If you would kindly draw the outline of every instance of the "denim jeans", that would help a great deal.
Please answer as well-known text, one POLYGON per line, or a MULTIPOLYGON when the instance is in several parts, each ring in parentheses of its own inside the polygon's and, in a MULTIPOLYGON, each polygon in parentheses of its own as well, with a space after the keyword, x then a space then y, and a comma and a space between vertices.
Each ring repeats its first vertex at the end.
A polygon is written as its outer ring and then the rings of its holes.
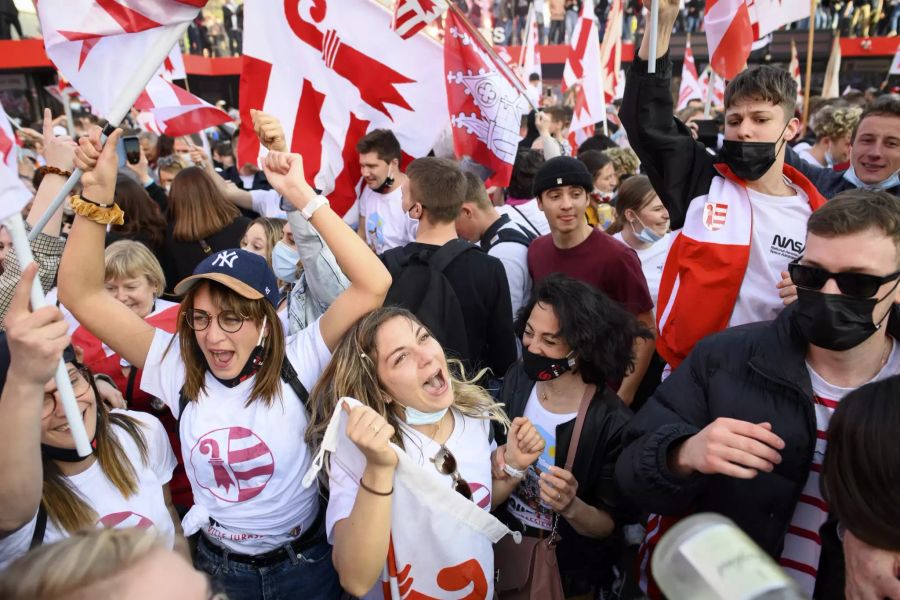
POLYGON ((284 561, 265 567, 255 567, 229 559, 227 550, 221 555, 212 552, 208 547, 212 544, 200 535, 195 562, 198 569, 207 573, 212 578, 215 588, 226 593, 229 600, 284 600, 301 598, 305 600, 338 600, 342 592, 337 574, 332 564, 332 548, 324 539, 318 544, 309 548, 300 555, 289 552, 284 561))

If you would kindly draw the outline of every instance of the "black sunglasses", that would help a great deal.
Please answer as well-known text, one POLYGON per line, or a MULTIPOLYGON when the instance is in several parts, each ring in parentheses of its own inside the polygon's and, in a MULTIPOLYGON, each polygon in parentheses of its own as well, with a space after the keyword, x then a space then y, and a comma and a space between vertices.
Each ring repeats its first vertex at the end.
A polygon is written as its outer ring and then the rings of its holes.
POLYGON ((881 286, 900 277, 900 270, 885 276, 880 276, 854 272, 847 272, 833 273, 818 267, 800 264, 795 261, 789 264, 789 274, 794 284, 801 288, 819 290, 826 284, 828 280, 833 278, 841 292, 848 296, 858 298, 870 298, 875 295, 881 286))
POLYGON ((440 474, 452 476, 453 482, 453 486, 455 490, 468 500, 472 500, 472 493, 470 485, 460 475, 457 466, 457 462, 454 456, 445 446, 441 445, 440 449, 434 458, 430 459, 440 474))

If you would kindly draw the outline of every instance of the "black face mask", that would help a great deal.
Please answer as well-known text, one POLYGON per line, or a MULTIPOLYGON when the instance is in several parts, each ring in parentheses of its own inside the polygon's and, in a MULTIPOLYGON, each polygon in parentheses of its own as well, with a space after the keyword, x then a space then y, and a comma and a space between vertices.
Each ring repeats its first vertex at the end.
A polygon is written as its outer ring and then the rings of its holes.
POLYGON ((263 355, 264 349, 261 344, 254 348, 240 373, 235 377, 231 379, 224 379, 214 376, 221 384, 229 388, 233 388, 254 375, 263 364, 263 355))
MULTIPOLYGON (((776 148, 776 142, 747 142, 735 140, 724 140, 722 148, 719 154, 719 159, 725 163, 735 175, 746 181, 755 181, 761 178, 771 167, 774 163, 781 147, 776 148)), ((779 137, 783 135, 787 125, 786 123, 779 137)))
POLYGON ((793 315, 794 322, 808 343, 832 351, 843 351, 856 347, 874 334, 891 312, 891 307, 877 323, 873 322, 872 317, 875 306, 893 293, 897 284, 883 298, 855 298, 839 294, 826 294, 816 290, 798 288, 798 309, 793 315))
MULTIPOLYGON (((89 457, 84 457, 80 456, 75 448, 61 448, 41 443, 40 446, 42 456, 50 459, 56 461, 74 463, 80 462, 89 457)), ((99 427, 99 409, 96 410, 96 420, 94 437, 91 441, 91 448, 96 451, 96 434, 99 427)))
POLYGON ((532 353, 527 348, 523 348, 522 352, 523 362, 523 366, 526 374, 532 381, 546 381, 554 379, 571 370, 575 364, 574 358, 565 357, 561 359, 551 358, 532 353))
POLYGON ((391 175, 391 170, 389 166, 389 172, 383 183, 377 188, 373 189, 373 191, 380 194, 384 194, 388 192, 393 185, 395 180, 391 175))

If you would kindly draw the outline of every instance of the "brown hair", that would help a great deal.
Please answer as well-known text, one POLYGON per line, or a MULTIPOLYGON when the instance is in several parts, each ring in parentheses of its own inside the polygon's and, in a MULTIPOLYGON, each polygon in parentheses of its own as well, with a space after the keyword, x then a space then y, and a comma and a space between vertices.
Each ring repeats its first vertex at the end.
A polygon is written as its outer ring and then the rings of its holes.
MULTIPOLYGON (((407 319, 415 324, 424 326, 410 311, 398 307, 383 307, 373 311, 358 321, 345 335, 334 351, 332 358, 312 390, 310 402, 311 413, 305 439, 311 448, 319 448, 327 425, 339 399, 343 397, 352 397, 376 411, 395 428, 393 442, 402 447, 403 443, 400 424, 401 420, 391 408, 392 400, 378 378, 377 367, 376 336, 381 326, 389 320, 399 317, 407 319)), ((479 372, 471 379, 467 379, 461 363, 455 360, 447 360, 450 367, 450 384, 454 394, 453 405, 464 414, 475 418, 495 420, 507 427, 510 423, 501 405, 496 403, 484 389, 474 383, 482 377, 486 371, 479 372)))
POLYGON ((898 259, 900 259, 900 199, 886 192, 860 189, 851 189, 840 193, 813 213, 808 220, 807 233, 828 238, 859 233, 875 227, 893 240, 898 249, 898 259))
POLYGON ((139 237, 145 238, 154 250, 161 250, 165 236, 166 222, 158 205, 150 197, 145 188, 127 176, 121 175, 117 178, 115 192, 115 199, 125 214, 124 225, 112 225, 110 230, 121 236, 132 239, 139 237))
POLYGON ((748 100, 762 101, 781 106, 785 115, 785 122, 794 117, 796 107, 797 91, 797 85, 787 70, 769 65, 761 65, 752 67, 741 72, 727 85, 724 97, 724 103, 726 110, 736 103, 748 100))
POLYGON ((853 132, 853 138, 855 138, 859 125, 866 117, 875 116, 900 117, 900 97, 894 94, 887 94, 877 98, 871 105, 862 112, 856 125, 853 132))
MULTIPOLYGON (((197 399, 200 393, 205 391, 205 377, 208 370, 208 365, 197 342, 195 333, 188 324, 185 311, 193 308, 194 299, 199 291, 206 287, 214 304, 222 310, 232 311, 255 323, 260 327, 265 317, 269 331, 263 343, 263 363, 256 375, 250 395, 245 406, 249 406, 255 399, 260 399, 269 406, 281 392, 280 373, 282 362, 285 356, 285 335, 276 311, 270 302, 264 298, 253 300, 245 298, 223 285, 214 281, 204 280, 193 286, 185 295, 180 305, 176 329, 177 336, 172 340, 179 339, 181 358, 185 366, 185 380, 183 390, 185 397, 192 401, 197 399)), ((170 345, 166 352, 172 349, 170 345)))
POLYGON ((425 217, 434 224, 454 222, 458 215, 462 204, 466 198, 467 184, 466 179, 456 162, 450 159, 431 157, 424 157, 412 161, 407 169, 411 194, 425 209, 425 217))
POLYGON ((359 154, 363 154, 371 152, 376 152, 379 159, 389 163, 394 159, 401 160, 401 148, 398 140, 391 130, 387 129, 374 129, 366 134, 357 142, 356 149, 359 154))
POLYGON ((606 231, 611 235, 622 231, 626 223, 625 212, 630 209, 636 213, 646 207, 657 196, 648 177, 644 175, 638 175, 627 178, 619 187, 615 202, 616 215, 615 220, 606 231))
POLYGON ((222 230, 240 216, 240 211, 223 196, 216 184, 204 170, 197 167, 188 167, 177 174, 173 181, 169 197, 169 219, 173 224, 173 238, 178 241, 198 241, 222 230))
MULTIPOLYGON (((110 413, 100 397, 89 369, 73 362, 82 377, 86 377, 94 396, 97 414, 97 422, 95 440, 97 461, 104 474, 126 499, 138 492, 137 475, 122 446, 112 431, 113 426, 119 427, 130 436, 138 448, 142 463, 146 466, 148 462, 148 447, 139 422, 131 417, 118 413, 110 413)), ((98 517, 87 503, 72 486, 53 460, 42 457, 43 479, 42 504, 50 520, 61 529, 71 533, 94 526, 98 517)))
POLYGON ((491 202, 484 184, 478 176, 470 171, 465 171, 464 175, 466 179, 466 191, 464 201, 473 202, 480 209, 486 209, 492 206, 491 202))

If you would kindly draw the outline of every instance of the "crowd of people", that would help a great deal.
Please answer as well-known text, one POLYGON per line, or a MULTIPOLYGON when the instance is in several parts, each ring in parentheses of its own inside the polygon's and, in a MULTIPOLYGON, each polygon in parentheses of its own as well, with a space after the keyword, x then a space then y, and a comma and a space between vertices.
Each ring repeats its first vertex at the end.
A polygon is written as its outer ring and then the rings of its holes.
POLYGON ((494 598, 661 598, 648 560, 664 533, 686 515, 712 511, 727 516, 779 564, 803 598, 900 599, 900 463, 893 438, 899 425, 900 350, 894 340, 900 325, 900 96, 884 93, 812 101, 810 127, 802 131, 792 75, 774 66, 751 66, 727 85, 717 133, 707 135, 697 127, 697 105, 675 113, 669 39, 683 12, 677 0, 662 0, 657 47, 644 39, 629 70, 621 106, 580 145, 568 134, 572 111, 553 105, 526 116, 508 187, 485 187, 484 168, 440 151, 408 162, 394 131, 373 128, 355 146, 361 174, 356 203, 342 216, 312 187, 276 116, 253 110, 252 129, 268 152, 259 165, 237 163, 233 126, 177 138, 118 128, 104 143, 96 117, 79 117, 72 139, 48 109, 29 135, 22 173, 35 192, 24 218, 34 228, 75 167, 83 172, 79 185, 31 241, 35 262, 22 268, 8 232, 0 228, 0 436, 6 443, 0 462, 0 598, 31 599, 66 597, 295 598, 494 598), (62 359, 93 453, 78 454, 54 373, 62 359), (139 138, 139 161, 119 160, 116 145, 126 135, 139 138), (32 310, 28 294, 37 278, 52 306, 32 310))

